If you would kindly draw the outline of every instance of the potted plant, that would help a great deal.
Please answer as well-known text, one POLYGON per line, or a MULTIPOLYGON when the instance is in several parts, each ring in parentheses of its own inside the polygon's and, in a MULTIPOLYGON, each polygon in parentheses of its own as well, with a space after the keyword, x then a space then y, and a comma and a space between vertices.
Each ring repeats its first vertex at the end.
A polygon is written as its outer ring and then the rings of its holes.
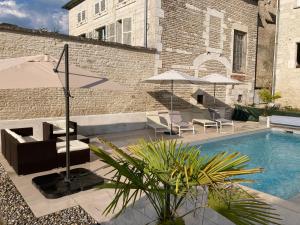
POLYGON ((167 141, 148 142, 143 140, 136 145, 128 147, 127 152, 106 141, 101 141, 111 147, 115 151, 111 155, 99 147, 91 146, 92 151, 108 166, 112 168, 111 173, 111 178, 98 188, 106 188, 115 189, 115 195, 111 202, 107 207, 104 213, 108 213, 113 212, 120 203, 122 207, 117 216, 121 214, 128 206, 135 203, 142 195, 146 196, 153 207, 157 215, 153 222, 159 225, 185 225, 184 216, 201 207, 209 207, 215 210, 236 224, 277 224, 278 215, 274 213, 269 205, 258 200, 248 194, 237 185, 232 184, 248 181, 238 176, 262 172, 262 168, 245 168, 249 158, 238 153, 230 153, 223 152, 211 157, 202 154, 200 150, 194 146, 179 144, 175 140, 167 141), (207 202, 196 207, 180 216, 179 210, 186 201, 196 202, 198 196, 200 191, 205 192, 207 202))
POLYGON ((281 94, 279 93, 275 93, 273 96, 269 89, 263 88, 265 89, 260 90, 259 95, 260 99, 265 105, 263 112, 264 113, 260 116, 259 117, 259 121, 265 123, 267 122, 267 119, 270 109, 274 107, 275 106, 273 102, 278 99, 281 98, 281 94))

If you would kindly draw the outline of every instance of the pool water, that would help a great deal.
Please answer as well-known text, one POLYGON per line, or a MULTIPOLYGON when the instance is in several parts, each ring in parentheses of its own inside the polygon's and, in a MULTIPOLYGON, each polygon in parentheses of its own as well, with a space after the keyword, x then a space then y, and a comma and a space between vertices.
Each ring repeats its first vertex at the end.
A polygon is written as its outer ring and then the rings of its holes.
POLYGON ((289 199, 300 193, 300 135, 280 132, 272 131, 267 131, 243 136, 230 138, 223 140, 200 144, 199 146, 202 152, 209 155, 213 155, 220 151, 239 152, 250 157, 249 167, 260 167, 264 168, 264 172, 260 174, 256 174, 248 176, 247 177, 255 180, 256 182, 252 184, 243 184, 260 191, 285 199, 289 199))

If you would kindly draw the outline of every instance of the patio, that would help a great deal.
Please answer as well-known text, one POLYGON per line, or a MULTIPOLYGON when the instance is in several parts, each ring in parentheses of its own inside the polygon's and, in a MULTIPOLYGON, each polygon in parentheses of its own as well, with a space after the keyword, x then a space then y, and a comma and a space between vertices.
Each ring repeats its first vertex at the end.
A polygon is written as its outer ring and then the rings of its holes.
MULTIPOLYGON (((91 216, 90 221, 94 220, 102 224, 135 224, 137 225, 152 221, 150 219, 153 215, 153 211, 149 210, 149 207, 144 199, 140 200, 135 207, 127 209, 125 213, 116 219, 112 219, 112 215, 104 216, 102 213, 114 194, 112 190, 101 190, 93 189, 57 199, 46 199, 33 185, 31 181, 33 177, 63 170, 64 169, 56 169, 49 171, 23 176, 18 176, 1 155, 0 162, 9 177, 34 215, 34 217, 47 217, 49 214, 62 212, 66 210, 81 210, 91 216)), ((140 138, 154 139, 154 135, 153 130, 145 129, 134 131, 100 135, 100 137, 110 141, 120 147, 124 147, 137 142, 140 138)), ((300 207, 290 201, 286 201, 263 193, 258 194, 276 207, 284 220, 284 224, 295 224, 296 219, 300 216, 300 207)), ((189 143, 201 141, 213 138, 223 137, 227 135, 232 135, 231 128, 225 128, 223 133, 217 133, 215 129, 209 128, 206 133, 203 133, 203 127, 196 125, 197 132, 194 136, 191 132, 184 132, 183 136, 177 139, 185 143, 189 143)), ((200 209, 195 218, 192 214, 186 218, 188 224, 199 224, 199 219, 204 214, 204 224, 223 225, 231 224, 230 222, 209 209, 205 209, 204 213, 200 209)), ((264 129, 266 127, 258 123, 250 122, 237 122, 235 126, 235 134, 264 129)), ((103 176, 109 170, 105 169, 99 169, 104 165, 92 154, 90 163, 72 167, 72 168, 83 167, 95 172, 98 175, 103 176)), ((101 146, 96 136, 91 137, 92 144, 101 146)), ((172 137, 163 134, 163 138, 167 139, 172 137)), ((13 205, 14 201, 7 204, 13 205)), ((7 220, 12 218, 3 218, 7 220)))

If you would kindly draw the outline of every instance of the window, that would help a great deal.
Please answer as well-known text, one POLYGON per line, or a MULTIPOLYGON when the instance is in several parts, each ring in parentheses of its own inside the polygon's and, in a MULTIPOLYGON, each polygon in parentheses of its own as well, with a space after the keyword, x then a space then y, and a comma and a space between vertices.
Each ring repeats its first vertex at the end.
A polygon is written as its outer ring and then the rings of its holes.
POLYGON ((233 72, 238 73, 245 73, 246 71, 246 56, 247 52, 246 33, 239 31, 235 30, 234 32, 234 36, 233 55, 233 72))
POLYGON ((99 14, 104 11, 106 10, 106 0, 102 0, 98 1, 95 5, 95 15, 99 14))
POLYGON ((296 63, 296 68, 300 68, 300 43, 297 43, 297 48, 296 63))
POLYGON ((101 27, 97 29, 96 30, 98 34, 98 40, 105 41, 106 41, 106 27, 104 26, 102 27, 101 27))
POLYGON ((131 45, 131 41, 132 25, 131 18, 125 18, 123 21, 123 44, 131 45))
POLYGON ((202 104, 203 106, 204 102, 204 95, 202 94, 198 94, 197 97, 197 104, 202 104))
POLYGON ((85 33, 80 35, 79 36, 79 37, 86 38, 86 34, 85 33))
POLYGON ((107 32, 107 40, 111 42, 115 42, 115 35, 116 37, 115 32, 115 23, 111 23, 113 24, 108 25, 107 32))
POLYGON ((86 11, 85 10, 80 12, 77 14, 77 22, 80 23, 85 21, 86 19, 86 11))
POLYGON ((243 98, 243 95, 241 94, 239 94, 237 100, 237 102, 241 103, 243 98))
POLYGON ((81 13, 77 13, 79 14, 77 15, 78 21, 76 22, 80 23, 81 21, 81 13))

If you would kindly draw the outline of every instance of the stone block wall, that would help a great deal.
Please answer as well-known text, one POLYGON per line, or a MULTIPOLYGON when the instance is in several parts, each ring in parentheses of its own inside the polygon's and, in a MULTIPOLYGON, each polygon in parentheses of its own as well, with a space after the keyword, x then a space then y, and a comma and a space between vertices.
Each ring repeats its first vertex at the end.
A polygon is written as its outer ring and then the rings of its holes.
POLYGON ((278 47, 276 68, 276 72, 275 91, 281 93, 282 98, 277 101, 283 106, 290 106, 294 108, 300 108, 300 100, 299 96, 300 90, 300 69, 297 65, 297 43, 300 43, 300 29, 299 25, 300 21, 300 11, 299 7, 300 6, 296 7, 296 1, 292 0, 285 0, 280 2, 279 28, 278 33, 278 47))
MULTIPOLYGON (((44 54, 48 54, 54 57, 58 58, 62 50, 65 43, 69 43, 70 55, 70 63, 86 69, 116 82, 128 88, 128 90, 121 92, 113 91, 82 89, 72 89, 71 93, 74 97, 71 101, 71 115, 86 115, 127 112, 143 112, 161 108, 164 109, 164 105, 156 101, 155 98, 148 94, 146 90, 152 90, 155 85, 141 84, 140 82, 148 77, 153 76, 154 72, 154 68, 155 50, 104 43, 97 41, 87 40, 50 33, 40 33, 36 31, 0 25, 0 59, 44 54)), ((15 119, 46 117, 55 117, 64 115, 64 98, 62 89, 54 88, 40 88, 42 89, 4 90, 0 90, 0 120, 15 119)))
MULTIPOLYGON (((243 85, 232 87, 219 86, 216 93, 218 106, 230 106, 237 101, 239 95, 243 95, 241 103, 248 104, 252 104, 253 100, 256 62, 257 25, 258 11, 257 1, 251 0, 206 0, 202 1, 194 0, 162 0, 162 9, 165 15, 160 20, 160 24, 162 31, 161 44, 162 42, 162 49, 156 63, 159 73, 167 70, 174 69, 185 72, 189 74, 201 77, 213 73, 219 73, 225 76, 231 76, 244 82, 243 85), (246 74, 232 74, 232 68, 233 46, 233 38, 234 30, 242 31, 247 33, 247 39, 246 74)), ((189 102, 198 107, 203 107, 196 104, 196 98, 197 92, 205 93, 205 106, 212 106, 213 87, 210 85, 204 85, 188 87, 188 85, 176 85, 176 93, 183 98, 184 101, 189 102)))

